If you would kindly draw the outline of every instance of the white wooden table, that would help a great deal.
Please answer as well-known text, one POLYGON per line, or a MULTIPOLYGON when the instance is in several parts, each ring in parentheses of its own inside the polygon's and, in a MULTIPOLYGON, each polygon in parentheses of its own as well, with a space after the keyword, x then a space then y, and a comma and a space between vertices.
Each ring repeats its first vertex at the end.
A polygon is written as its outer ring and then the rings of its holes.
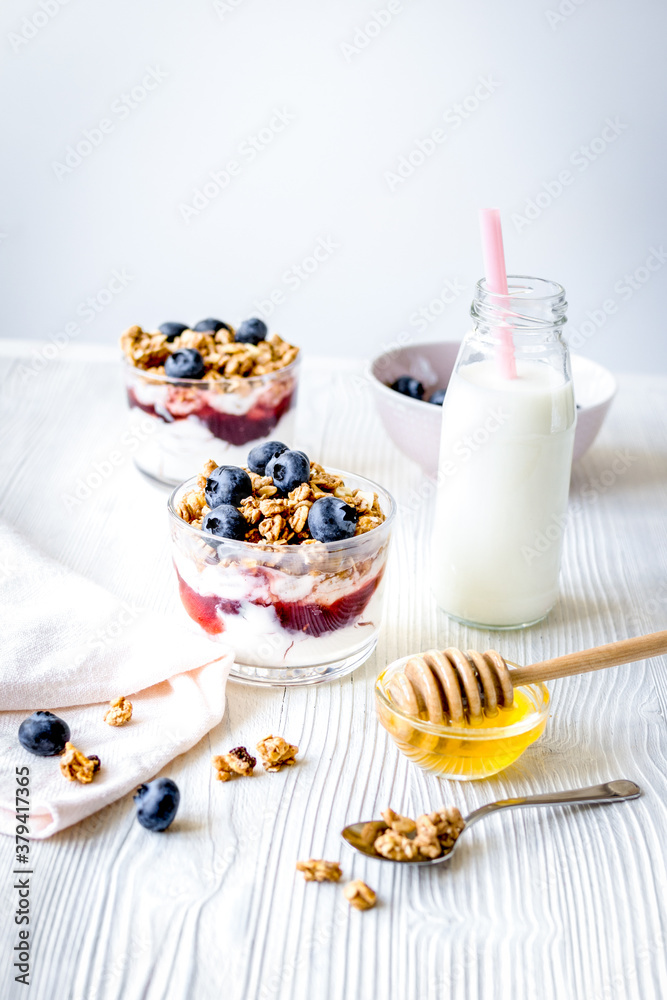
MULTIPOLYGON (((393 547, 386 621, 377 652, 365 666, 342 682, 305 689, 258 689, 229 684, 226 718, 201 744, 167 768, 183 792, 179 819, 167 836, 149 835, 136 823, 131 796, 33 849, 33 975, 29 993, 12 981, 13 923, 3 920, 0 996, 49 1000, 257 1000, 496 1000, 650 1000, 667 996, 666 750, 667 668, 661 659, 552 683, 552 716, 544 737, 504 774, 484 782, 449 783, 422 772, 402 758, 375 720, 373 683, 380 666, 410 650, 452 644, 481 648, 498 643, 509 658, 524 663, 665 626, 667 619, 667 379, 627 376, 597 445, 574 471, 573 495, 582 505, 567 529, 561 600, 545 625, 497 638, 452 624, 434 608, 426 583, 433 495, 418 469, 399 455, 383 433, 355 364, 307 363, 298 442, 324 463, 361 472, 386 484, 402 505, 393 547), (638 781, 646 794, 636 802, 611 806, 517 811, 480 823, 450 866, 418 872, 349 854, 338 833, 347 822, 376 816, 388 804, 411 815, 450 801, 467 811, 497 797, 585 785, 620 776, 638 781), (214 783, 209 757, 240 743, 251 745, 272 731, 300 746, 299 765, 264 780, 214 783), (366 914, 350 910, 338 885, 307 884, 294 872, 297 858, 341 859, 345 875, 364 878, 378 892, 379 906, 366 914)), ((13 522, 47 552, 136 605, 180 615, 165 539, 164 495, 141 479, 121 438, 125 412, 119 372, 107 352, 70 345, 33 377, 20 374, 25 361, 7 344, 0 359, 2 377, 1 516, 13 522), (68 510, 63 498, 120 447, 123 461, 78 506, 68 510)), ((13 844, 1 838, 0 857, 9 893, 13 844)))

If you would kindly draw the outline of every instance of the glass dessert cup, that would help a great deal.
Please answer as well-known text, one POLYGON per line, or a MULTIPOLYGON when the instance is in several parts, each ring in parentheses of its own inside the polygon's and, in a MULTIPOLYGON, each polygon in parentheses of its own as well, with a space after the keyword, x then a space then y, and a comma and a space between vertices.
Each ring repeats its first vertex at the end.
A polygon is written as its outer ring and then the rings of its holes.
POLYGON ((534 742, 542 735, 546 725, 549 702, 548 690, 542 683, 516 687, 513 707, 499 710, 496 715, 476 725, 457 726, 437 724, 407 715, 394 705, 388 693, 388 683, 395 674, 402 670, 410 657, 406 656, 390 664, 378 677, 376 684, 376 709, 380 723, 387 731, 400 751, 420 767, 447 779, 464 781, 489 777, 508 767, 534 742))
POLYGON ((139 444, 133 459, 138 469, 151 479, 168 486, 176 486, 192 475, 212 457, 221 464, 244 465, 249 449, 269 439, 293 440, 300 362, 298 358, 289 365, 270 373, 257 376, 200 380, 173 378, 138 368, 125 361, 124 368, 127 396, 130 409, 130 432, 139 444))
POLYGON ((187 613, 211 639, 223 642, 234 648, 235 660, 230 677, 252 684, 279 685, 302 685, 337 679, 356 669, 368 658, 376 646, 383 610, 386 563, 396 504, 388 492, 363 477, 327 468, 328 472, 341 477, 350 488, 376 492, 386 520, 368 532, 335 542, 270 546, 216 537, 185 522, 176 514, 176 503, 196 484, 196 476, 174 489, 168 502, 173 557, 181 599, 187 613))

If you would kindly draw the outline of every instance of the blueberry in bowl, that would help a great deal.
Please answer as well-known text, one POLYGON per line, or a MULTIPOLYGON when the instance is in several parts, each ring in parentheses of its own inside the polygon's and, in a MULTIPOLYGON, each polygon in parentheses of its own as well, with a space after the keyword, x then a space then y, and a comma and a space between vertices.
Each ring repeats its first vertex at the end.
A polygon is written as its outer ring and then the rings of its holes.
POLYGON ((423 384, 419 380, 408 375, 403 375, 398 378, 391 384, 390 388, 399 393, 414 399, 422 400, 425 392, 423 384))
POLYGON ((216 318, 209 317, 198 322, 192 329, 196 332, 208 332, 217 333, 218 331, 223 329, 232 333, 234 332, 231 326, 216 318))
POLYGON ((303 451, 288 449, 275 455, 266 465, 266 475, 272 479, 275 486, 284 494, 288 494, 302 484, 308 482, 310 475, 310 461, 303 451))
POLYGON ((446 393, 446 388, 438 389, 431 393, 428 401, 432 404, 436 405, 441 406, 443 405, 446 393))
POLYGON ((229 504, 222 504, 207 512, 202 521, 202 530, 213 534, 219 537, 240 540, 244 540, 248 530, 248 524, 237 508, 229 504))
POLYGON ((205 373, 205 368, 202 356, 196 349, 186 348, 175 352, 166 359, 164 367, 166 375, 172 378, 197 379, 202 379, 205 373))
POLYGON ((317 541, 326 542, 336 541, 354 536, 358 520, 358 514, 355 508, 348 505, 344 500, 331 496, 327 496, 316 500, 310 510, 308 518, 308 524, 312 535, 317 541))
POLYGON ((207 479, 204 492, 205 498, 209 507, 214 508, 222 504, 240 505, 245 498, 252 494, 252 485, 249 475, 244 469, 233 466, 224 465, 215 468, 207 479))
POLYGON ((180 801, 180 792, 175 782, 168 778, 158 778, 139 786, 134 796, 136 807, 137 820, 146 829, 157 832, 162 832, 170 826, 176 815, 180 801))
POLYGON ((249 451, 248 458, 248 466, 249 470, 259 475, 265 476, 267 464, 276 456, 288 450, 287 446, 278 441, 268 441, 259 445, 249 451))
POLYGON ((384 603, 384 578, 395 505, 389 493, 376 484, 357 475, 323 467, 298 450, 273 441, 261 453, 253 448, 245 466, 232 470, 209 460, 200 475, 190 478, 174 490, 168 502, 173 561, 183 608, 209 638, 230 645, 236 654, 231 676, 248 683, 285 685, 313 683, 342 676, 362 664, 376 644, 384 603), (216 507, 218 484, 227 500, 216 507), (217 485, 213 493, 207 486, 211 482, 217 485), (246 484, 234 493, 236 483, 246 484))
POLYGON ((241 323, 236 332, 236 342, 241 343, 249 343, 257 346, 260 342, 265 340, 268 330, 267 325, 260 318, 250 318, 241 323))
POLYGON ((66 722, 49 711, 35 711, 19 725, 18 738, 22 746, 31 753, 40 756, 53 756, 61 754, 70 738, 70 728, 66 722))

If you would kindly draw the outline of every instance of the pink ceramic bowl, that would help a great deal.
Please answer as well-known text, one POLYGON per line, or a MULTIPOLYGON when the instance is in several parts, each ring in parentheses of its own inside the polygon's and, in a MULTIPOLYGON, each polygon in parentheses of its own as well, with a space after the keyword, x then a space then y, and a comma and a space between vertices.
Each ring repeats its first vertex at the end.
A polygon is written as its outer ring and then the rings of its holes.
MULTIPOLYGON (((437 472, 439 450, 441 407, 404 396, 388 387, 400 375, 407 374, 417 378, 424 384, 427 396, 436 389, 447 386, 460 346, 460 341, 415 344, 383 353, 370 362, 367 373, 373 392, 377 409, 390 438, 404 454, 418 463, 429 476, 437 472)), ((575 396, 578 406, 573 461, 579 460, 593 443, 603 423, 617 389, 615 378, 606 368, 581 355, 571 354, 575 396)))

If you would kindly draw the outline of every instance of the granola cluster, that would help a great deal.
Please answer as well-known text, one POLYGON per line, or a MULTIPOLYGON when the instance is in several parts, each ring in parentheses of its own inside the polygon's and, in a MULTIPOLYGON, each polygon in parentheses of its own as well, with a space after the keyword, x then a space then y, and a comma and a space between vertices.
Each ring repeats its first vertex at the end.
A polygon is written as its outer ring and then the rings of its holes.
POLYGON ((222 328, 216 332, 186 330, 169 343, 165 335, 159 332, 144 331, 139 325, 130 326, 121 336, 120 344, 125 356, 134 367, 159 375, 165 375, 164 364, 170 354, 186 348, 195 349, 201 354, 205 369, 203 379, 213 381, 227 379, 240 379, 268 374, 286 367, 296 360, 300 349, 285 341, 275 332, 258 344, 236 342, 234 330, 222 328))
POLYGON ((378 854, 395 861, 416 861, 436 858, 449 852, 464 828, 465 824, 458 808, 452 806, 419 816, 416 820, 397 814, 390 808, 382 813, 383 820, 370 822, 366 824, 361 833, 362 840, 373 847, 378 854))
POLYGON ((92 782, 94 775, 99 771, 101 764, 98 756, 94 755, 87 757, 70 742, 67 742, 60 763, 60 771, 68 781, 78 781, 83 784, 92 782))
POLYGON ((343 893, 352 907, 362 911, 367 910, 375 906, 376 902, 376 893, 366 883, 358 879, 347 884, 343 889, 343 893))
POLYGON ((321 859, 310 859, 306 861, 298 861, 296 865, 297 870, 302 872, 306 881, 315 881, 319 882, 328 881, 338 882, 342 876, 342 870, 338 862, 332 862, 321 859))
POLYGON ((298 747, 289 743, 280 736, 276 737, 270 735, 257 744, 257 750, 264 768, 268 772, 277 772, 284 766, 292 766, 295 762, 295 757, 298 752, 298 747))
POLYGON ((224 781, 230 780, 236 776, 252 776, 257 761, 255 757, 251 756, 245 747, 239 746, 225 754, 212 757, 212 763, 215 770, 217 780, 224 781))
POLYGON ((131 702, 123 696, 122 696, 110 702, 110 707, 104 715, 104 720, 109 726, 119 727, 131 720, 132 716, 133 707, 131 702))
MULTIPOLYGON (((245 468, 251 480, 253 492, 237 508, 248 524, 247 542, 276 545, 297 544, 316 544, 308 528, 309 511, 315 501, 328 495, 333 495, 357 510, 358 517, 355 535, 363 534, 382 524, 385 518, 376 493, 347 487, 342 479, 328 472, 318 463, 311 462, 309 482, 300 485, 286 496, 281 495, 270 476, 260 476, 245 468)), ((206 480, 217 467, 215 462, 208 460, 194 487, 183 495, 176 505, 176 511, 183 520, 197 528, 201 528, 203 518, 210 510, 205 498, 206 480)))

